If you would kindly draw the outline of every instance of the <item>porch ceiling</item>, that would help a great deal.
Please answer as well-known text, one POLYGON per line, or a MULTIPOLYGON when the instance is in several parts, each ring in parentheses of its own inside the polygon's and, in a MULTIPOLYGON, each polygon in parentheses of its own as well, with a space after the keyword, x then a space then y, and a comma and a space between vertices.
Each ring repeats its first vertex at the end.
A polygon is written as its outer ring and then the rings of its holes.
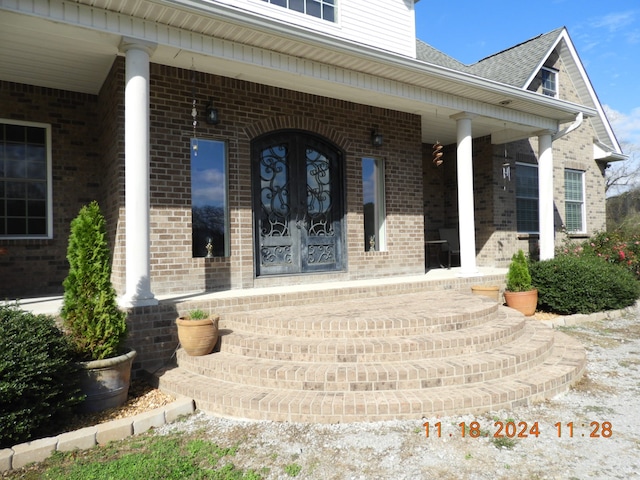
POLYGON ((113 61, 124 33, 135 38, 140 31, 151 32, 159 46, 151 57, 152 62, 206 72, 417 114, 422 117, 422 140, 426 143, 440 142, 448 144, 456 142, 456 123, 449 117, 473 103, 475 109, 484 112, 473 121, 474 137, 500 133, 502 138, 524 138, 545 127, 531 119, 542 119, 549 125, 569 120, 581 109, 588 117, 594 113, 583 107, 530 94, 508 86, 486 81, 389 53, 325 37, 321 34, 278 23, 223 5, 199 1, 87 0, 76 2, 49 0, 47 9, 37 13, 22 11, 7 0, 0 1, 0 79, 9 81, 94 94, 98 93, 113 61), (202 44, 210 40, 211 46, 202 44))

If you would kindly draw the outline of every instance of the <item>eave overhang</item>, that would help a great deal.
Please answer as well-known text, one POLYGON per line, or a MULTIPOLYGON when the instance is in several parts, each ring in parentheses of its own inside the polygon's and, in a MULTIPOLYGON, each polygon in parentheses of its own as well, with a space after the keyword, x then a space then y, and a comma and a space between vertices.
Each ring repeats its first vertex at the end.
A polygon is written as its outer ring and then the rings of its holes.
MULTIPOLYGON (((102 85, 95 77, 83 84, 79 81, 84 69, 95 76, 95 69, 78 64, 96 49, 105 61, 117 54, 121 38, 127 37, 158 44, 151 58, 152 62, 211 73, 420 115, 423 120, 423 141, 455 142, 455 123, 449 116, 464 111, 478 115, 478 120, 474 120, 474 136, 488 135, 500 130, 524 137, 538 130, 558 130, 560 124, 572 120, 581 111, 586 118, 598 115, 597 109, 564 101, 389 52, 335 38, 322 32, 263 17, 222 3, 199 0, 141 0, 134 2, 123 0, 88 0, 72 1, 56 0, 24 2, 0 0, 0 12, 4 16, 12 15, 6 25, 26 16, 57 32, 57 38, 64 38, 68 29, 70 39, 87 33, 93 42, 68 42, 63 53, 69 55, 69 49, 77 49, 78 66, 73 75, 54 75, 29 73, 29 65, 18 65, 36 83, 41 80, 43 86, 97 93, 102 85), (59 84, 45 84, 56 77, 59 84)), ((18 69, 17 63, 4 62, 3 80, 20 81, 13 73, 18 69)), ((29 32, 25 32, 25 38, 2 38, 7 48, 20 49, 29 32)), ((47 59, 34 57, 33 62, 38 69, 47 64, 47 59)), ((11 32, 19 36, 24 27, 11 32)))

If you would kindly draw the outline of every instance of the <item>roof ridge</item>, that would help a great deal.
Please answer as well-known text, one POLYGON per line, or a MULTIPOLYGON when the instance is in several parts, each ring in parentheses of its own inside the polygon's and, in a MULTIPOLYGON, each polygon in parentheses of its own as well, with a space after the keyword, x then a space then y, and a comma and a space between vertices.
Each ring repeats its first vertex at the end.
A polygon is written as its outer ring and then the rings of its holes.
POLYGON ((566 28, 563 26, 546 33, 539 34, 536 36, 505 49, 487 56, 470 65, 476 65, 484 61, 520 47, 528 43, 538 40, 542 38, 561 31, 566 28))

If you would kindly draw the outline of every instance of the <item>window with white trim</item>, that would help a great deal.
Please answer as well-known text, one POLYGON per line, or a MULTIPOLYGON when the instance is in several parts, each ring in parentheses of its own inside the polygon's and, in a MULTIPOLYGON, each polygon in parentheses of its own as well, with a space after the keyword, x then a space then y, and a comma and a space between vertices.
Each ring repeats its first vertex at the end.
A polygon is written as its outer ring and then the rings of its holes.
POLYGON ((0 238, 6 239, 33 238, 52 238, 51 146, 51 125, 0 119, 0 238))
POLYGON ((586 231, 585 212, 585 204, 584 200, 585 196, 584 187, 584 172, 579 170, 565 169, 565 226, 567 231, 571 233, 583 233, 586 231))
POLYGON ((332 22, 336 22, 335 17, 336 0, 262 0, 268 3, 318 18, 332 22))
POLYGON ((382 251, 386 250, 386 222, 385 199, 384 174, 384 162, 382 159, 368 158, 362 158, 362 165, 363 199, 364 221, 364 233, 365 251, 382 251))
POLYGON ((544 67, 541 70, 541 81, 542 93, 547 96, 556 97, 558 96, 558 71, 548 68, 544 67))
POLYGON ((521 233, 539 233, 539 203, 538 180, 538 166, 535 164, 516 162, 516 197, 517 231, 521 233))

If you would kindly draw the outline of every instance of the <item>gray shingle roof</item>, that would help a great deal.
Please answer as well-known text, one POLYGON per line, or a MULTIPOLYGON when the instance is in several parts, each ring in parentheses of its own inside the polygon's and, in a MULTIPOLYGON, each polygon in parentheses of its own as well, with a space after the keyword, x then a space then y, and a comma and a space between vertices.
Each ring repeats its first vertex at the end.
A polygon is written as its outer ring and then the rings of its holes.
POLYGON ((420 40, 417 40, 417 59, 426 62, 454 70, 467 72, 468 67, 464 64, 447 55, 428 44, 420 40))
POLYGON ((466 65, 460 62, 419 40, 417 42, 417 59, 441 66, 521 88, 527 88, 526 82, 537 70, 544 61, 550 50, 564 29, 563 27, 548 33, 540 35, 510 48, 485 58, 471 65, 466 65))

